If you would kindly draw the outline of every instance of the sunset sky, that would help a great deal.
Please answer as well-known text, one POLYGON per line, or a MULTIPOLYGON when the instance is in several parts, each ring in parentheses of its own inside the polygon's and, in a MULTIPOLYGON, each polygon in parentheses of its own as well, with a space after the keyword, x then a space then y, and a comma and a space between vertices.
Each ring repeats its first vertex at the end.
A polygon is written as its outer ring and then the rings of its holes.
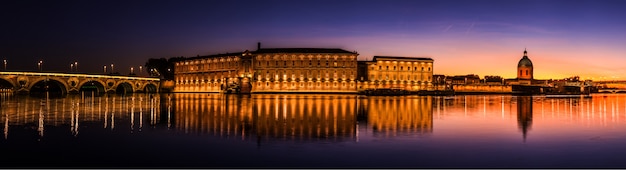
POLYGON ((115 63, 116 71, 128 74, 129 67, 142 65, 150 58, 186 57, 256 49, 256 43, 260 41, 265 48, 339 48, 358 52, 360 60, 370 59, 375 55, 430 57, 435 60, 434 74, 457 75, 467 74, 490 75, 500 75, 506 78, 514 78, 517 64, 526 48, 534 66, 535 79, 563 78, 578 75, 585 79, 601 80, 606 79, 626 79, 626 41, 626 0, 602 0, 590 1, 566 0, 562 1, 544 0, 509 0, 487 1, 483 0, 433 1, 422 0, 394 1, 343 0, 339 1, 324 0, 244 1, 205 1, 43 1, 13 1, 0 3, 0 58, 8 60, 8 70, 36 70, 38 60, 44 60, 44 71, 68 71, 70 62, 78 61, 80 72, 102 72, 102 66, 115 63))

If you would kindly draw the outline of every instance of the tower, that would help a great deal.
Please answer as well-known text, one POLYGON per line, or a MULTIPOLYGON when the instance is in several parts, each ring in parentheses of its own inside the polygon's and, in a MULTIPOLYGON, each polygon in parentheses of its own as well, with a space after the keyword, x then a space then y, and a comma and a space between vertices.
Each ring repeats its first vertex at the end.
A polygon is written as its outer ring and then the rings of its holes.
POLYGON ((533 78, 533 66, 531 60, 528 58, 526 49, 524 50, 524 54, 523 56, 518 63, 517 70, 517 79, 526 80, 532 80, 533 78))

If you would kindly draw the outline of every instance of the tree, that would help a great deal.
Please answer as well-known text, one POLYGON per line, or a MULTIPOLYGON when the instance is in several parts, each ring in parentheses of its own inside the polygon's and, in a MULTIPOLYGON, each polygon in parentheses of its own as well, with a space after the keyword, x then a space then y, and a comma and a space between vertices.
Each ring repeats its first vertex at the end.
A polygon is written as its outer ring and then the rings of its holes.
POLYGON ((168 80, 173 80, 174 78, 174 62, 175 62, 185 58, 181 56, 182 57, 173 57, 169 59, 163 58, 151 58, 146 62, 145 66, 150 76, 160 77, 161 79, 168 80))

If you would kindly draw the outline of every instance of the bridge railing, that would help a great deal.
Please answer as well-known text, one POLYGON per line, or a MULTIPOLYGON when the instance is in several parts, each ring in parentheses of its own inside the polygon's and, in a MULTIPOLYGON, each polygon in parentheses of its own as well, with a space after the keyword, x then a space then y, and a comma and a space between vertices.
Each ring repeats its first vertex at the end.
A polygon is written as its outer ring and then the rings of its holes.
POLYGON ((124 76, 114 75, 108 75, 88 74, 64 73, 53 73, 33 72, 0 72, 0 75, 14 75, 35 76, 48 76, 69 77, 75 77, 96 78, 100 78, 119 79, 138 80, 155 81, 159 81, 160 79, 159 78, 143 77, 124 76))

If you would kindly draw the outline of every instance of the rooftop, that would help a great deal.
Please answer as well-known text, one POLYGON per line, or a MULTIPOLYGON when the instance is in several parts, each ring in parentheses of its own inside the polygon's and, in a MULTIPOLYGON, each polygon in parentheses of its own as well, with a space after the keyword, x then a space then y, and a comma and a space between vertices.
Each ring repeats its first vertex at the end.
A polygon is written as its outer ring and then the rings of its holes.
POLYGON ((185 60, 203 59, 206 58, 223 57, 228 56, 242 56, 243 53, 246 53, 244 52, 236 52, 234 53, 228 53, 216 54, 200 56, 192 57, 182 59, 180 59, 184 61, 185 60))
POLYGON ((429 60, 433 61, 433 59, 432 58, 418 57, 406 57, 390 56, 374 56, 373 61, 376 61, 378 59, 396 59, 413 60, 429 60))
POLYGON ((344 53, 357 54, 356 52, 352 52, 341 49, 333 48, 262 48, 252 53, 344 53))

